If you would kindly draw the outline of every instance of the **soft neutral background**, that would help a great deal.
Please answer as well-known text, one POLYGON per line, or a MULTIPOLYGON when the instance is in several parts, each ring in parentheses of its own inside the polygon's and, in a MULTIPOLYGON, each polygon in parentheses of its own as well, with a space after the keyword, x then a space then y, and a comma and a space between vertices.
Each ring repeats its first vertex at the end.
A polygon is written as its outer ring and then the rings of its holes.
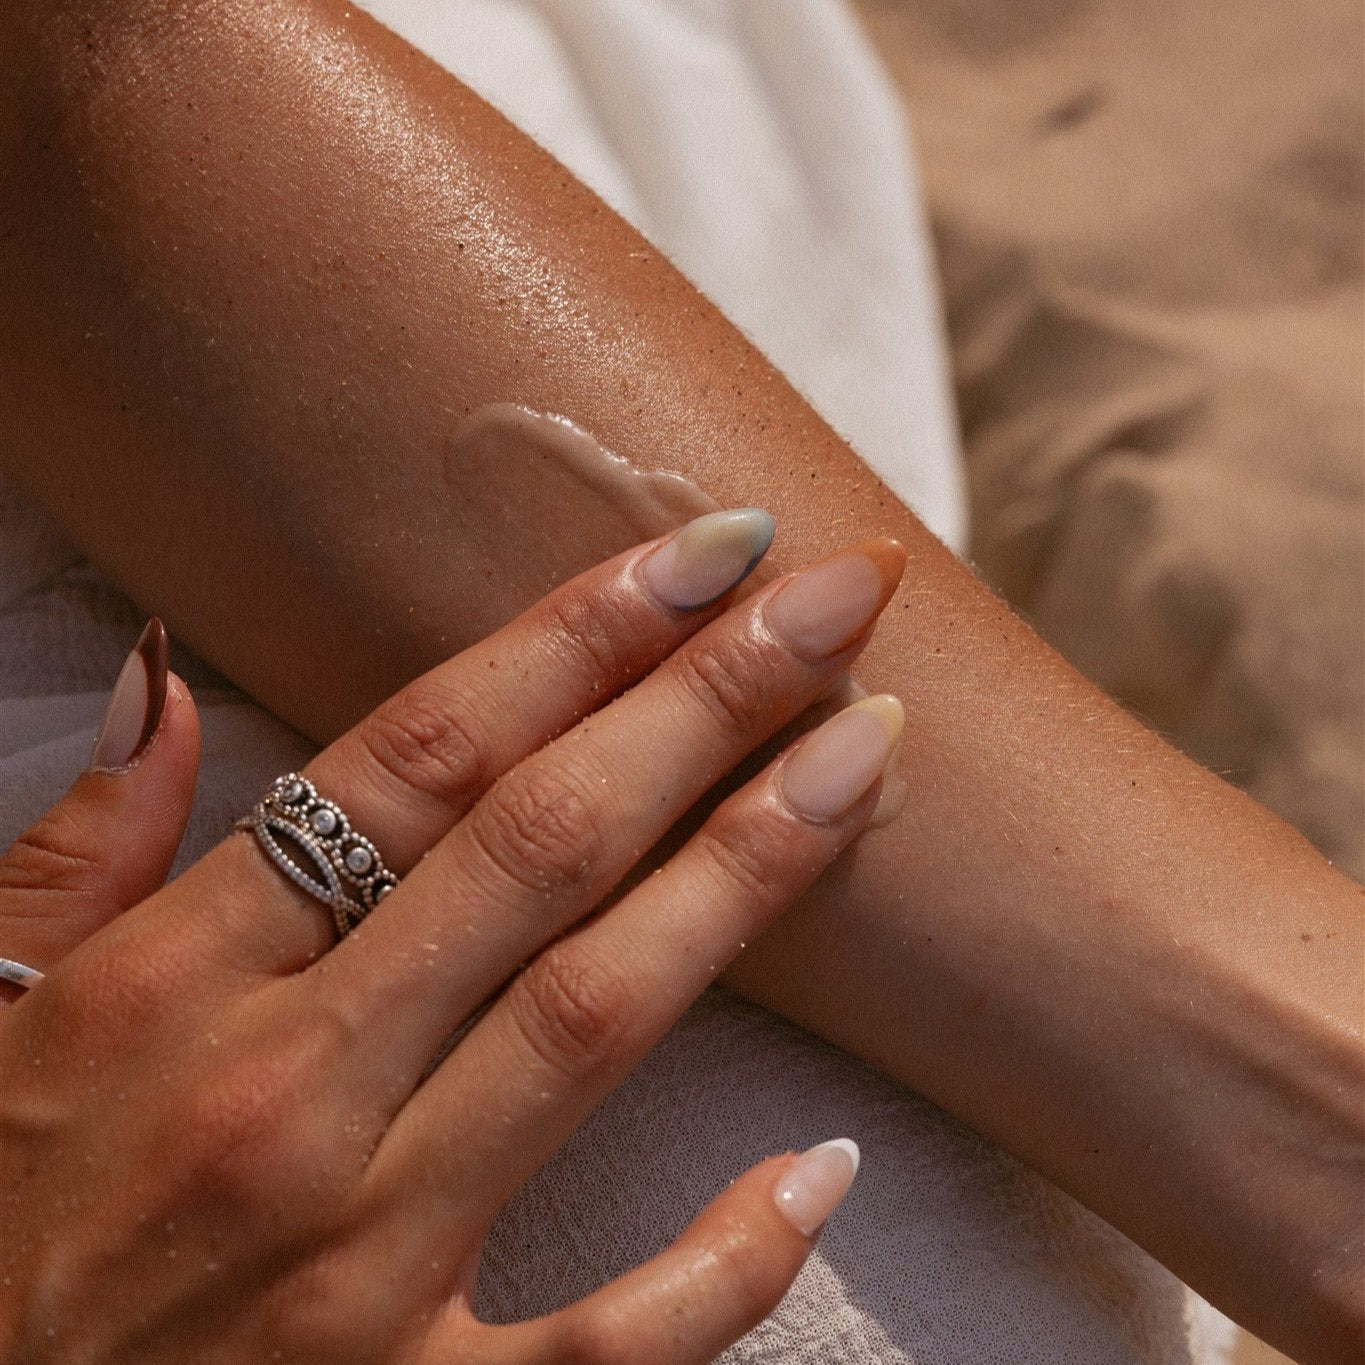
MULTIPOLYGON (((1287 5, 1278 0, 856 0, 856 7, 912 114, 941 268, 969 479, 973 556, 979 568, 1072 660, 1182 746, 1290 819, 1355 876, 1365 871, 1365 519, 1362 510, 1362 201, 1365 14, 1356 0, 1287 5)), ((1237 1346, 1240 1365, 1282 1359, 1246 1336, 1237 1346)))
POLYGON ((1365 14, 1357 0, 1193 0, 857 0, 856 6, 913 116, 944 290, 968 470, 975 563, 1063 653, 1182 747, 1278 810, 1355 876, 1365 874, 1365 522, 1362 501, 1362 207, 1365 14))

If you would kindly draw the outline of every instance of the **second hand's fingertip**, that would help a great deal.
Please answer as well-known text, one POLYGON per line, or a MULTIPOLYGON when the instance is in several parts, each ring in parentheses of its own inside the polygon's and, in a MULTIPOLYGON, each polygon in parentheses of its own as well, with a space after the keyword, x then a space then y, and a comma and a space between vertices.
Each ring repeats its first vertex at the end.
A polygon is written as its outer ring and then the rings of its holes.
POLYGON ((159 729, 166 705, 168 670, 168 639, 160 618, 151 617, 124 662, 110 695, 87 767, 92 771, 123 771, 133 766, 149 748, 159 729))
POLYGON ((772 1196, 780 1214, 805 1237, 812 1237, 817 1233, 845 1197, 857 1174, 861 1163, 860 1149, 851 1138, 836 1138, 817 1145, 797 1156, 777 1183, 772 1196))

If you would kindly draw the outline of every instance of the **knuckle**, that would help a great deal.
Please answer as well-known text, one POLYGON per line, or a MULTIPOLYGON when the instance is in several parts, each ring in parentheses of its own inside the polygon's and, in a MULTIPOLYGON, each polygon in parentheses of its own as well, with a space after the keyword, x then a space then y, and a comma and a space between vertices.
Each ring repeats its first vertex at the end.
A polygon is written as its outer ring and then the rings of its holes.
POLYGON ((623 1044, 632 1014, 631 994, 621 977, 575 941, 565 939, 546 949, 522 972, 507 995, 513 1018, 526 1043, 541 1060, 566 1076, 577 1077, 601 1064, 623 1044))
POLYGON ((601 691, 604 682, 610 685, 624 676, 629 670, 624 647, 633 635, 632 624, 620 601, 609 592, 593 595, 563 595, 547 604, 547 631, 553 651, 569 666, 582 673, 592 690, 601 691))
POLYGON ((772 716, 773 704, 771 670, 766 666, 761 649, 753 642, 731 640, 709 642, 703 640, 676 656, 677 675, 683 687, 726 732, 751 733, 772 716))
POLYGON ((181 965, 168 945, 149 945, 139 935, 127 942, 84 952, 65 962, 44 981, 44 994, 55 1014, 59 1036, 93 1056, 126 1048, 131 1039, 154 1030, 167 1009, 173 1004, 181 987, 181 965))
POLYGON ((247 1044, 195 1086, 179 1111, 171 1141, 178 1167, 190 1173, 201 1195, 214 1196, 247 1213, 280 1206, 307 1193, 310 1204, 318 1203, 317 1189, 338 1187, 328 1174, 343 1154, 345 1144, 316 1120, 318 1081, 340 1058, 339 1031, 311 1018, 306 1023, 275 1028, 268 1043, 247 1044))
POLYGON ((781 863, 780 852, 784 836, 791 832, 780 828, 778 821, 759 815, 737 816, 722 807, 694 837, 694 848, 711 880, 719 886, 722 895, 731 899, 738 894, 747 905, 764 906, 773 900, 780 880, 781 863))
POLYGON ((0 862, 0 888, 13 891, 54 891, 73 896, 87 896, 99 885, 103 870, 102 860, 92 852, 95 844, 68 802, 62 802, 50 809, 18 837, 0 862))
POLYGON ((547 896, 570 891, 586 882, 604 852, 605 838, 599 818, 578 781, 562 768, 533 764, 511 771, 495 784, 471 814, 468 829, 485 857, 515 884, 547 896))
POLYGON ((453 695, 414 684, 380 707, 360 728, 359 735, 368 757, 377 767, 404 787, 447 806, 458 807, 483 786, 490 768, 489 747, 471 718, 477 713, 475 707, 463 704, 453 695))
POLYGON ((638 1347, 622 1329, 620 1323, 604 1315, 583 1309, 564 1314, 556 1334, 551 1359, 558 1365, 637 1365, 640 1359, 638 1347))
POLYGON ((165 1143, 173 1168, 192 1173, 199 1198, 212 1194, 238 1207, 252 1207, 264 1193, 267 1177, 275 1170, 274 1089, 265 1074, 239 1063, 196 1086, 186 1097, 176 1116, 174 1130, 165 1143))

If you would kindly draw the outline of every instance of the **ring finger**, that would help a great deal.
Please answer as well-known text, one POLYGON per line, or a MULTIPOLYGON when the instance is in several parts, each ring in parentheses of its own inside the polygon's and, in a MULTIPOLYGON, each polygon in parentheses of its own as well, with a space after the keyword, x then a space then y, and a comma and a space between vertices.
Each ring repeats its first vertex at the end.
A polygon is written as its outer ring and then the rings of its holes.
POLYGON ((610 910, 555 942, 535 958, 396 1116, 370 1162, 367 1178, 376 1190, 390 1192, 399 1219, 466 1217, 487 1222, 654 1044, 730 960, 803 892, 865 825, 875 805, 881 776, 899 738, 904 714, 896 698, 877 695, 847 708, 782 753, 761 775, 725 801, 675 857, 610 910), (496 1122, 469 1099, 496 1090, 496 1122), (445 1183, 433 1199, 432 1182, 445 1183))
POLYGON ((525 961, 593 908, 717 780, 812 702, 851 661, 899 581, 905 551, 894 541, 869 541, 778 581, 699 633, 635 688, 502 776, 368 919, 299 981, 299 987, 346 1000, 365 1025, 352 1065, 368 1064, 390 1090, 396 1074, 418 1075, 447 1037, 525 961))
MULTIPOLYGON (((323 795, 339 801, 356 829, 373 840, 390 870, 403 877, 462 816, 496 778, 632 682, 723 609, 723 599, 761 559, 773 538, 772 518, 757 508, 705 515, 657 543, 640 546, 572 580, 490 637, 418 678, 316 756, 303 771, 323 795)), ((176 928, 184 936, 196 936, 207 959, 251 974, 291 974, 332 947, 336 934, 327 910, 283 877, 249 837, 227 839, 185 874, 179 887, 184 908, 176 928), (206 903, 215 907, 211 918, 192 908, 206 903)))

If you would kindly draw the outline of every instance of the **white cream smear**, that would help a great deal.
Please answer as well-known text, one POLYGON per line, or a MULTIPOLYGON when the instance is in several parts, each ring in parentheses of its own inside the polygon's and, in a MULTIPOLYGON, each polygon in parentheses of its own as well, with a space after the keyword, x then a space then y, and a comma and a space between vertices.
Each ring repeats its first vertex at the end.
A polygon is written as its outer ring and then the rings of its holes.
POLYGON ((581 570, 637 543, 663 534, 700 515, 719 510, 719 504, 685 476, 662 470, 645 470, 607 448, 570 419, 509 403, 494 403, 479 408, 461 423, 448 444, 445 464, 447 481, 456 490, 472 481, 500 492, 501 521, 564 527, 582 549, 572 554, 581 570))
MULTIPOLYGON (((663 470, 645 470, 609 449, 569 418, 500 401, 480 407, 463 420, 448 439, 444 453, 444 479, 470 555, 467 563, 488 580, 497 615, 504 621, 577 574, 644 541, 661 536, 699 515, 719 510, 720 505, 686 476, 663 470)), ((884 824, 900 810, 906 794, 898 763, 892 762, 873 824, 884 824)), ((845 704, 868 694, 849 678, 835 687, 820 712, 827 712, 829 699, 845 704)))

